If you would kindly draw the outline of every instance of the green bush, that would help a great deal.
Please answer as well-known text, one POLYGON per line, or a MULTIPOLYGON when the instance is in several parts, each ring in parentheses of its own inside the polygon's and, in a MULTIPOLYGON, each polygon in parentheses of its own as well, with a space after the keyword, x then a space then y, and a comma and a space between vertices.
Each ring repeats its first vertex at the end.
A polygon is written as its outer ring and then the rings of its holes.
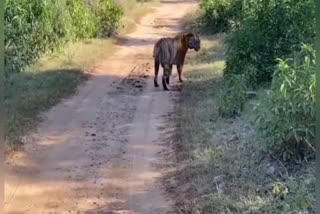
POLYGON ((242 4, 243 0, 202 0, 201 5, 201 10, 203 11, 203 15, 197 21, 203 24, 203 28, 207 31, 212 33, 221 32, 225 31, 238 24, 240 19, 241 13, 242 4))
POLYGON ((6 71, 10 72, 19 71, 42 52, 46 49, 46 43, 48 43, 47 39, 45 35, 50 35, 52 32, 52 28, 45 24, 51 14, 51 12, 47 1, 18 0, 6 0, 5 3, 5 59, 6 71))
POLYGON ((271 91, 267 98, 267 110, 260 111, 257 121, 260 132, 267 138, 267 149, 281 155, 286 159, 294 157, 298 154, 303 156, 314 153, 314 146, 312 142, 314 138, 315 130, 315 52, 310 45, 304 45, 301 52, 293 59, 279 60, 275 74, 272 83, 271 91))
POLYGON ((116 5, 113 1, 107 0, 103 0, 105 1, 100 1, 100 2, 99 6, 95 9, 95 13, 98 18, 98 31, 97 31, 100 36, 110 36, 116 29, 119 26, 121 17, 122 17, 123 13, 122 9, 116 5))
POLYGON ((226 74, 230 73, 237 74, 247 74, 250 80, 249 83, 254 86, 262 82, 271 80, 275 65, 277 64, 276 58, 286 58, 293 52, 299 49, 301 42, 311 43, 315 35, 315 8, 313 0, 286 0, 252 1, 248 0, 243 4, 240 25, 231 33, 226 41, 227 49, 227 65, 225 71, 226 74))
POLYGON ((74 34, 70 37, 76 39, 90 38, 94 36, 95 35, 98 22, 97 17, 96 19, 95 14, 90 11, 90 8, 85 5, 84 5, 82 0, 67 0, 66 3, 70 16, 71 20, 71 32, 74 34))
POLYGON ((122 9, 111 0, 102 0, 98 1, 94 8, 80 0, 44 0, 40 1, 32 0, 5 0, 5 56, 6 76, 13 72, 19 72, 32 63, 40 56, 57 48, 69 41, 86 38, 91 38, 95 36, 110 36, 116 29, 120 21, 122 14, 122 9))
POLYGON ((218 114, 224 117, 230 117, 235 116, 240 114, 243 109, 246 100, 247 92, 247 81, 244 75, 230 75, 229 77, 224 80, 224 87, 220 92, 218 98, 218 114))

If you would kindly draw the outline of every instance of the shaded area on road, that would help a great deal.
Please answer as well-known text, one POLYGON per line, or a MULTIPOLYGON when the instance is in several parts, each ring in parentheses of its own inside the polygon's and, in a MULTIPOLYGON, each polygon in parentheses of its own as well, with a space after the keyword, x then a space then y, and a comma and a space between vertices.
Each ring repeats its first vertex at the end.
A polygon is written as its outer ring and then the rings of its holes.
MULTIPOLYGON (((132 102, 132 107, 136 104, 132 101, 137 99, 147 99, 147 102, 151 102, 152 97, 160 96, 163 92, 160 88, 151 89, 153 96, 147 95, 139 98, 140 90, 133 85, 122 85, 125 89, 120 87, 108 92, 101 105, 109 108, 106 119, 103 115, 96 115, 92 121, 84 121, 81 128, 75 130, 63 129, 58 127, 53 130, 39 130, 38 136, 26 145, 26 150, 15 154, 14 161, 7 166, 7 188, 12 183, 17 183, 20 191, 16 192, 14 187, 8 194, 6 207, 30 207, 31 211, 36 204, 31 204, 36 200, 38 205, 44 203, 44 209, 48 211, 58 209, 64 206, 63 201, 73 198, 75 210, 84 204, 93 206, 87 210, 115 210, 130 202, 119 200, 118 194, 123 194, 131 189, 131 197, 137 198, 143 193, 147 183, 152 183, 155 177, 159 176, 159 172, 153 172, 149 170, 134 173, 137 168, 131 164, 135 163, 133 160, 158 149, 158 145, 154 142, 143 142, 136 139, 132 146, 127 144, 132 137, 128 131, 133 126, 133 118, 128 114, 125 120, 119 118, 126 115, 125 111, 130 111, 127 106, 119 106, 118 109, 114 109, 118 104, 132 102), (112 127, 113 136, 106 130, 104 126, 112 127), (18 206, 17 201, 24 203, 18 206), (128 149, 132 150, 128 157, 128 149), (11 204, 11 199, 16 204, 11 204), (138 91, 132 93, 133 89, 138 91), (42 197, 46 201, 41 201, 42 197)), ((80 118, 76 115, 88 114, 87 109, 77 108, 85 103, 94 103, 93 98, 88 96, 84 99, 71 101, 66 99, 61 105, 70 112, 73 118, 80 118)), ((61 115, 55 113, 55 120, 61 120, 65 127, 71 127, 79 121, 66 120, 65 113, 61 115)), ((122 79, 114 76, 97 76, 98 81, 107 82, 122 81, 122 79)), ((148 165, 153 157, 149 157, 146 161, 148 165)), ((21 213, 27 213, 29 209, 22 209, 21 213)), ((147 132, 142 132, 142 140, 147 132)), ((47 121, 48 126, 51 121, 47 121)), ((152 125, 157 126, 157 122, 152 125)))

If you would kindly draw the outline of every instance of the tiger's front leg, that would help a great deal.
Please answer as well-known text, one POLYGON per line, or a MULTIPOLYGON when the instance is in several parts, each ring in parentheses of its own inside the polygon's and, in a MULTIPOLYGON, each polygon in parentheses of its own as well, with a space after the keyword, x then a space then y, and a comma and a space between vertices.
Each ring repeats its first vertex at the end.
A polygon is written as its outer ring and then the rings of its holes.
POLYGON ((183 82, 182 77, 182 73, 183 65, 177 65, 177 69, 179 77, 179 82, 183 82))

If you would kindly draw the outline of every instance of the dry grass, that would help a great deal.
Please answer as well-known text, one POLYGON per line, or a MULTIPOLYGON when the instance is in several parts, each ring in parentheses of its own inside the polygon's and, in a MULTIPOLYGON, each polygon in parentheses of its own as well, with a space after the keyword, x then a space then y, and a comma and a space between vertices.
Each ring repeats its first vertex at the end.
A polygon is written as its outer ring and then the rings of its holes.
POLYGON ((140 21, 143 16, 148 13, 151 13, 154 9, 156 7, 159 5, 159 1, 157 0, 150 1, 146 2, 138 2, 135 0, 118 0, 118 2, 124 9, 124 14, 126 14, 123 20, 123 28, 119 29, 118 32, 119 35, 123 35, 128 34, 134 32, 135 29, 137 25, 140 21))

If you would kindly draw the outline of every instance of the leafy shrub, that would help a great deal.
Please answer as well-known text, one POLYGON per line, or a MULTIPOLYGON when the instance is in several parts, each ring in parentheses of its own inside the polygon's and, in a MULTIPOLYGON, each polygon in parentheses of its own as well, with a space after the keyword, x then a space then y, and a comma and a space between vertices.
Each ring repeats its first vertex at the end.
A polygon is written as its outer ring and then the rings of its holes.
POLYGON ((107 0, 103 0, 105 1, 100 1, 100 5, 96 8, 95 13, 98 18, 98 34, 104 36, 110 36, 115 30, 119 25, 121 17, 122 17, 123 13, 122 9, 116 5, 113 1, 107 0))
POLYGON ((260 108, 260 115, 256 118, 260 132, 267 138, 267 149, 281 155, 285 159, 294 157, 297 154, 302 155, 313 154, 314 150, 314 146, 312 142, 315 132, 315 52, 310 45, 303 45, 302 50, 294 59, 289 59, 285 60, 279 59, 277 67, 272 83, 271 92, 267 98, 267 110, 263 111, 260 108))
POLYGON ((208 31, 212 33, 224 31, 228 30, 230 27, 239 22, 241 14, 242 2, 244 0, 202 0, 201 5, 201 10, 203 11, 203 15, 197 20, 199 23, 203 23, 203 27, 208 31))
POLYGON ((91 12, 89 7, 86 7, 86 5, 84 5, 82 0, 67 0, 66 3, 70 15, 71 21, 71 32, 74 34, 70 37, 76 39, 90 38, 94 36, 95 35, 98 22, 97 18, 96 18, 94 13, 91 12))
POLYGON ((247 74, 250 80, 249 83, 253 85, 266 81, 271 81, 274 67, 277 63, 276 58, 286 58, 293 52, 299 49, 301 42, 311 43, 315 35, 315 8, 313 0, 283 0, 255 1, 249 0, 243 5, 240 25, 230 35, 226 42, 227 48, 227 65, 224 73, 243 74, 247 74))
POLYGON ((225 79, 225 86, 223 90, 221 90, 218 99, 218 114, 224 117, 230 117, 238 115, 243 109, 246 100, 247 86, 247 81, 244 75, 230 75, 229 77, 225 79))
POLYGON ((35 57, 37 57, 39 52, 43 51, 45 48, 46 39, 44 35, 50 35, 52 29, 45 25, 46 17, 50 16, 50 11, 48 3, 45 1, 38 2, 30 0, 6 0, 5 3, 5 64, 8 71, 18 71, 35 57))
POLYGON ((183 28, 187 30, 187 31, 191 31, 195 33, 200 34, 204 27, 204 18, 203 14, 204 12, 200 9, 197 10, 191 13, 187 14, 186 15, 184 18, 183 28))
POLYGON ((102 0, 97 3, 96 7, 92 7, 80 0, 61 0, 57 1, 51 0, 44 0, 40 1, 30 0, 5 0, 5 56, 6 76, 13 72, 19 72, 29 65, 42 54, 49 52, 67 42, 78 39, 89 38, 99 35, 105 35, 110 36, 116 29, 120 21, 122 14, 122 9, 111 0, 102 0))

